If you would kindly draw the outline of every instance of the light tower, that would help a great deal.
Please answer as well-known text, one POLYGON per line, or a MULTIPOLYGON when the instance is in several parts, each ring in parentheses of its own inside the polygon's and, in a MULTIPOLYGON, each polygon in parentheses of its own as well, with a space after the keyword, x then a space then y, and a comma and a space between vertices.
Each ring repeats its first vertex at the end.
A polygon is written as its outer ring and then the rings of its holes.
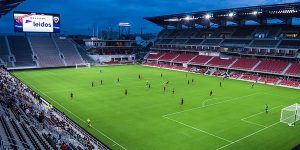
POLYGON ((130 34, 131 24, 126 22, 121 22, 123 23, 119 23, 119 39, 123 38, 121 37, 124 36, 129 36, 130 34))

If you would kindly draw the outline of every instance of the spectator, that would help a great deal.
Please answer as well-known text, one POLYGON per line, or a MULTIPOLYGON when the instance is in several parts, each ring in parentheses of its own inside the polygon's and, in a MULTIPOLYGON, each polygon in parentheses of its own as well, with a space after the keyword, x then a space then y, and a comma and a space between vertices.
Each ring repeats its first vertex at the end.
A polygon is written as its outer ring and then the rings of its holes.
POLYGON ((60 150, 68 150, 67 144, 63 142, 64 143, 62 143, 60 148, 62 149, 60 150))

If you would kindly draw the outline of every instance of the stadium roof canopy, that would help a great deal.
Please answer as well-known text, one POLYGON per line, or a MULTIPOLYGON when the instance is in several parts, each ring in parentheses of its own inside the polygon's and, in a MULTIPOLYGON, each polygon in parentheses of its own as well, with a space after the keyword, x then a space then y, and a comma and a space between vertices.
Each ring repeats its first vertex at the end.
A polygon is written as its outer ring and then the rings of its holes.
POLYGON ((0 18, 5 15, 20 4, 26 0, 0 0, 0 18))
POLYGON ((183 26, 190 27, 195 27, 199 26, 210 27, 212 23, 221 26, 226 26, 229 21, 238 25, 245 25, 245 21, 254 21, 262 25, 268 25, 268 19, 276 19, 280 20, 282 24, 291 25, 293 18, 300 18, 300 2, 296 3, 289 3, 283 4, 267 5, 247 7, 236 8, 216 10, 205 11, 186 13, 166 15, 160 16, 150 17, 146 17, 145 19, 158 25, 164 27, 172 26, 178 28, 183 26))

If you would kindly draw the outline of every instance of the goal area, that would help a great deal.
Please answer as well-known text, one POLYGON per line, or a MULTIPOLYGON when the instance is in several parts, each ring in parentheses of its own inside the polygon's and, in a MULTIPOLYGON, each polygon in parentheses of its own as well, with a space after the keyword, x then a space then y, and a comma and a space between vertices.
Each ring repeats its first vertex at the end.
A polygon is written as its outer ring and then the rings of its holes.
POLYGON ((291 105, 282 109, 281 112, 281 117, 280 122, 287 124, 290 126, 293 126, 296 122, 300 120, 300 104, 295 104, 291 105))
POLYGON ((86 67, 90 68, 91 66, 91 64, 89 63, 79 63, 81 64, 76 64, 76 69, 84 67, 86 67))

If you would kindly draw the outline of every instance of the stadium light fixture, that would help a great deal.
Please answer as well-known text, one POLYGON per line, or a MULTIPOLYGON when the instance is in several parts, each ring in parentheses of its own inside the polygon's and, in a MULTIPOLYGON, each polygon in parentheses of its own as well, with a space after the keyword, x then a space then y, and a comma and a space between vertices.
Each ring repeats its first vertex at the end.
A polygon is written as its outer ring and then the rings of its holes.
POLYGON ((253 11, 252 13, 253 15, 257 15, 258 13, 258 11, 253 11))
POLYGON ((203 17, 206 19, 210 19, 211 17, 211 15, 209 14, 207 14, 203 17))
POLYGON ((132 25, 130 23, 126 22, 123 22, 119 23, 119 26, 122 27, 130 27, 132 25))
POLYGON ((231 11, 228 15, 229 17, 233 17, 235 14, 232 12, 231 11))
POLYGON ((187 16, 183 19, 187 21, 191 20, 191 17, 190 16, 187 16))

